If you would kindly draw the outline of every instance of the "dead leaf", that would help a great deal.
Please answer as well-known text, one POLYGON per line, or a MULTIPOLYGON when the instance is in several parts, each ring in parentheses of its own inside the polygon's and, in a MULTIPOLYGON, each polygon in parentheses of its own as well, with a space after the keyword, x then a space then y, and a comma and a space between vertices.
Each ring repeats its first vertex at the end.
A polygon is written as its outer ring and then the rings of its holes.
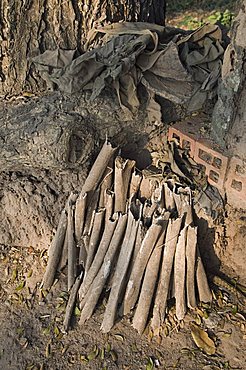
POLYGON ((148 362, 146 366, 146 370, 150 370, 154 369, 154 365, 153 361, 151 357, 149 357, 148 362))
POLYGON ((194 323, 190 323, 190 325, 192 337, 196 345, 206 353, 206 354, 211 355, 215 354, 216 350, 215 344, 214 343, 212 339, 210 339, 207 333, 194 323))

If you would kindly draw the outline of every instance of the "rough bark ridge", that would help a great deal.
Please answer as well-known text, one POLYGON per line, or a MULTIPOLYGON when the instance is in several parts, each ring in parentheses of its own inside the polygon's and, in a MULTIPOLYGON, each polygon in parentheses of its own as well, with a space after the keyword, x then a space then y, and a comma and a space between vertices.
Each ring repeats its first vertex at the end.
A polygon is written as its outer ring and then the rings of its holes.
POLYGON ((31 58, 43 52, 48 49, 54 50, 58 47, 64 49, 76 49, 81 52, 89 30, 97 25, 101 25, 107 22, 116 22, 121 20, 136 21, 143 21, 156 22, 160 24, 164 24, 165 14, 165 0, 128 0, 124 2, 117 0, 98 0, 94 1, 84 0, 41 0, 37 1, 25 0, 1 0, 0 5, 0 95, 12 94, 18 94, 22 91, 30 91, 34 93, 44 90, 45 86, 32 65, 31 58))
POLYGON ((231 42, 226 49, 223 62, 222 75, 218 90, 218 100, 214 108, 212 126, 212 133, 216 140, 222 145, 228 147, 233 155, 238 155, 245 159, 245 144, 246 140, 245 121, 245 88, 245 67, 246 45, 245 31, 246 21, 246 0, 241 1, 241 8, 233 24, 231 31, 231 42))

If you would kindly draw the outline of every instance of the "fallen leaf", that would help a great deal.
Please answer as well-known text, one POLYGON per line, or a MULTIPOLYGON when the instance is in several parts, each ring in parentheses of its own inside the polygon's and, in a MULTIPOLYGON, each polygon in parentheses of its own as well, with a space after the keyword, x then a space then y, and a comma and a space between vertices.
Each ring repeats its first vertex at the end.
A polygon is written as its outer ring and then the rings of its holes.
POLYGON ((192 337, 196 345, 206 353, 206 354, 211 355, 215 354, 216 350, 215 344, 211 338, 209 338, 208 334, 198 326, 196 324, 190 323, 190 325, 192 337))
POLYGON ((124 336, 120 334, 115 334, 114 337, 118 340, 122 341, 123 343, 124 339, 124 336))
POLYGON ((150 370, 154 369, 154 365, 153 361, 151 357, 149 357, 148 362, 146 366, 146 370, 150 370))
POLYGON ((22 290, 25 286, 25 283, 27 282, 23 281, 17 286, 18 287, 14 290, 18 291, 22 290))

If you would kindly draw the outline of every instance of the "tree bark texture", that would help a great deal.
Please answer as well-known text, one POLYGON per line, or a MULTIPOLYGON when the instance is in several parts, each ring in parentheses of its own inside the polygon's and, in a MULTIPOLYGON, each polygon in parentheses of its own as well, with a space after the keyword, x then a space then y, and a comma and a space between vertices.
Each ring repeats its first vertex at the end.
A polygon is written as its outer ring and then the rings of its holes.
POLYGON ((163 25, 165 17, 165 0, 127 0, 123 1, 115 0, 97 0, 93 1, 85 0, 40 0, 36 1, 28 0, 1 0, 0 5, 0 95, 15 95, 25 91, 34 93, 45 90, 45 84, 40 78, 32 63, 32 58, 49 49, 53 50, 57 48, 68 49, 76 49, 80 53, 82 52, 88 31, 94 27, 103 25, 110 22, 117 22, 122 20, 133 21, 142 21, 155 22, 163 25))

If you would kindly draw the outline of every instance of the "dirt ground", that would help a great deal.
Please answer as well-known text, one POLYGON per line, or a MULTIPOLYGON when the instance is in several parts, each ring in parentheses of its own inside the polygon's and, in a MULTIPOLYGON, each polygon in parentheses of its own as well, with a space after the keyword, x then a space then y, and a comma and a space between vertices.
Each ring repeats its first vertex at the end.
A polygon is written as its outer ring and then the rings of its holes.
MULTIPOLYGON (((83 327, 79 327, 75 316, 71 330, 66 335, 62 330, 62 324, 67 297, 65 279, 66 270, 60 275, 57 283, 48 293, 39 289, 47 259, 47 249, 54 234, 60 212, 68 195, 71 190, 79 190, 95 156, 106 134, 122 147, 124 155, 137 158, 139 167, 143 167, 149 160, 146 149, 150 140, 162 142, 167 127, 148 127, 143 113, 132 122, 122 121, 119 112, 110 99, 98 100, 92 105, 84 97, 65 99, 58 94, 39 98, 25 99, 8 103, 3 102, 1 106, 1 127, 8 127, 3 124, 7 116, 9 127, 14 130, 17 121, 25 122, 24 117, 37 117, 36 105, 38 101, 40 121, 35 121, 36 132, 44 132, 47 125, 63 120, 62 112, 66 112, 65 119, 73 119, 72 126, 77 130, 77 124, 82 124, 87 127, 89 138, 94 135, 87 159, 82 163, 77 159, 83 155, 76 148, 81 146, 81 141, 74 139, 74 133, 64 130, 73 139, 72 146, 77 156, 72 160, 67 160, 71 156, 47 156, 47 151, 37 151, 36 158, 26 155, 20 146, 12 161, 10 144, 14 134, 6 136, 0 147, 2 158, 0 180, 1 185, 0 222, 1 245, 0 250, 0 369, 94 369, 125 369, 132 370, 157 368, 162 369, 201 369, 206 370, 229 369, 246 369, 246 333, 245 298, 236 292, 231 292, 225 287, 212 285, 214 292, 213 304, 200 306, 200 310, 188 313, 184 321, 179 323, 174 318, 170 307, 169 324, 158 339, 151 338, 147 331, 141 338, 131 326, 131 317, 125 318, 117 323, 109 335, 101 334, 100 329, 105 301, 101 302, 92 318, 83 327), (216 354, 211 356, 205 354, 196 346, 192 338, 189 324, 194 321, 203 327, 216 344, 216 354)), ((240 277, 240 282, 246 284, 244 267, 246 260, 244 247, 246 214, 227 207, 220 222, 210 224, 203 231, 201 248, 207 270, 215 273, 219 271, 232 278, 240 277)), ((23 134, 29 144, 34 143, 35 131, 24 125, 23 134)), ((72 141, 66 141, 69 150, 72 141)))

